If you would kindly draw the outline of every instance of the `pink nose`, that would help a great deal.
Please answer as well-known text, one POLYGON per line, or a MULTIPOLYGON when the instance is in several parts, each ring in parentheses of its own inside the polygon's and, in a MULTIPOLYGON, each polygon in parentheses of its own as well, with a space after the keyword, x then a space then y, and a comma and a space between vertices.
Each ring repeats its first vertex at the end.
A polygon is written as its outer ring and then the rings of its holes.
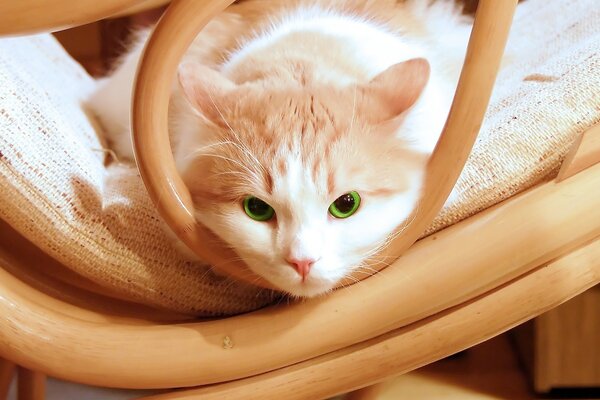
POLYGON ((287 263, 291 265, 297 272, 302 278, 302 281, 304 281, 310 272, 312 266, 316 260, 312 259, 300 259, 290 258, 286 259, 287 263))

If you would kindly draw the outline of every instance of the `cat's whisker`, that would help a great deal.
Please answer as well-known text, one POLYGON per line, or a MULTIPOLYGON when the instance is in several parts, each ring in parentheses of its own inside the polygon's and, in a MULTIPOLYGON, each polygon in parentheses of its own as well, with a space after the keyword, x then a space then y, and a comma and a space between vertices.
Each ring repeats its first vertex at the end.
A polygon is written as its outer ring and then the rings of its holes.
POLYGON ((225 290, 227 290, 233 286, 236 285, 245 284, 247 285, 259 287, 257 284, 260 278, 250 271, 249 273, 244 274, 240 274, 240 278, 247 280, 251 278, 254 278, 247 282, 242 282, 238 279, 231 277, 228 276, 227 282, 228 282, 227 286, 225 286, 225 290))
POLYGON ((256 172, 251 170, 245 165, 239 161, 235 160, 235 159, 218 154, 209 153, 205 153, 195 152, 197 156, 199 155, 203 156, 212 157, 225 160, 226 161, 236 165, 242 168, 243 169, 251 176, 255 179, 258 179, 258 175, 257 177, 256 172))
POLYGON ((227 144, 229 144, 241 151, 242 155, 246 157, 247 161, 254 166, 258 166, 266 175, 267 172, 265 168, 262 164, 238 136, 235 132, 231 131, 239 142, 227 141, 227 144))
POLYGON ((223 172, 217 173, 212 176, 214 177, 227 176, 231 175, 233 176, 237 176, 246 177, 246 174, 242 173, 244 172, 234 171, 225 171, 223 172))
POLYGON ((224 115, 214 100, 214 99, 210 93, 208 93, 211 102, 222 120, 227 126, 230 131, 238 141, 238 145, 237 143, 238 148, 242 149, 244 154, 252 158, 256 164, 262 169, 264 173, 268 173, 264 167, 256 157, 250 152, 248 148, 241 144, 244 142, 240 138, 239 134, 234 130, 230 124, 226 119, 224 115))
MULTIPOLYGON (((418 202, 415 207, 415 211, 410 219, 404 221, 399 227, 399 228, 386 238, 384 240, 380 245, 375 248, 374 254, 382 251, 388 247, 396 238, 403 234, 414 221, 415 220, 419 205, 418 202)), ((387 257, 393 257, 392 255, 387 257)))
POLYGON ((189 155, 186 156, 185 159, 189 159, 191 154, 193 157, 194 152, 195 152, 213 148, 216 147, 230 144, 234 144, 234 142, 228 141, 219 141, 219 142, 207 144, 196 149, 189 155))
POLYGON ((343 280, 341 283, 341 287, 342 289, 350 291, 351 290, 356 290, 352 287, 357 283, 361 281, 360 280, 350 275, 345 278, 346 280, 350 280, 351 282, 350 284, 346 283, 345 284, 343 280))
POLYGON ((221 146, 230 145, 235 147, 241 150, 242 154, 250 158, 250 165, 258 163, 259 167, 264 170, 264 168, 252 154, 243 146, 238 143, 229 140, 225 140, 219 142, 206 145, 196 149, 186 156, 185 160, 197 157, 200 155, 211 156, 224 159, 225 160, 233 163, 243 168, 251 175, 256 179, 257 171, 251 170, 245 165, 231 157, 225 157, 227 156, 211 153, 207 153, 206 150, 216 147, 221 146))

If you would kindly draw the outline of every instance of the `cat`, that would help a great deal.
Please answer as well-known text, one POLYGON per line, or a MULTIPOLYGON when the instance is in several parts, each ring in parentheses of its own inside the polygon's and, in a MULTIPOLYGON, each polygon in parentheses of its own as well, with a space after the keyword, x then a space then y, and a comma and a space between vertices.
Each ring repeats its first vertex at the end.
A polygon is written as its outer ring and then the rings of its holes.
MULTIPOLYGON (((207 25, 185 54, 172 89, 170 109, 170 138, 177 167, 193 198, 197 218, 236 251, 251 270, 291 296, 311 297, 327 293, 352 272, 370 273, 364 262, 387 243, 391 234, 406 221, 417 204, 423 184, 426 165, 445 122, 457 82, 472 24, 452 2, 369 0, 342 1, 330 0, 247 0, 230 7, 207 25)), ((132 80, 147 32, 141 32, 136 44, 111 76, 102 80, 89 103, 105 128, 110 144, 121 158, 134 159, 129 132, 129 115, 132 80)))

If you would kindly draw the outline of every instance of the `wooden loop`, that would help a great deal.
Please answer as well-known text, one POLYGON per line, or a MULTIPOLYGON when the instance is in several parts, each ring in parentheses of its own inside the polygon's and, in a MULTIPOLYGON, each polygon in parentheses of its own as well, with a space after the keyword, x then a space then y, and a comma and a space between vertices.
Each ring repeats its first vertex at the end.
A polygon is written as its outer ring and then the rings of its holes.
MULTIPOLYGON (((518 0, 480 0, 476 13, 473 27, 463 67, 449 115, 437 145, 429 162, 425 188, 418 206, 409 219, 410 223, 403 228, 402 234, 396 236, 393 242, 378 255, 381 260, 390 257, 396 258, 415 242, 439 213, 457 181, 475 142, 485 115, 501 62, 516 6, 518 0)), ((383 269, 381 263, 374 263, 371 267, 378 270, 383 269)))
MULTIPOLYGON (((222 272, 249 283, 270 287, 269 283, 253 274, 241 261, 233 262, 235 254, 210 232, 196 221, 193 214, 193 205, 188 191, 177 172, 168 139, 167 111, 172 80, 180 59, 199 30, 216 14, 230 4, 232 0, 214 0, 203 2, 192 0, 179 0, 172 3, 163 19, 159 22, 146 47, 138 72, 133 105, 133 127, 136 158, 142 177, 150 195, 164 219, 182 241, 203 259, 222 272)), ((445 128, 431 160, 424 196, 407 229, 388 246, 384 255, 396 258, 415 241, 437 214, 458 178, 478 133, 492 91, 517 0, 480 0, 465 62, 453 104, 445 128)), ((356 281, 365 277, 357 275, 350 280, 356 281)), ((381 269, 382 265, 373 263, 372 268, 381 269)))
POLYGON ((56 31, 96 21, 126 10, 132 7, 139 7, 148 0, 66 0, 0 0, 0 36, 7 35, 28 34, 45 31, 56 31))
POLYGON ((598 283, 600 279, 600 240, 517 279, 493 291, 447 311, 406 327, 332 353, 278 370, 245 379, 194 389, 147 397, 139 400, 232 400, 242 398, 246 400, 278 399, 295 400, 329 398, 353 388, 375 383, 387 378, 405 373, 480 343, 557 306, 598 283))
POLYGON ((253 284, 269 287, 268 283, 250 272, 245 264, 239 261, 231 262, 238 257, 213 234, 196 221, 193 212, 193 204, 188 190, 177 171, 171 150, 168 133, 168 107, 172 84, 180 59, 200 30, 218 13, 225 9, 234 0, 211 0, 207 1, 185 0, 175 0, 169 7, 155 28, 146 46, 140 62, 135 85, 132 108, 132 132, 137 164, 142 178, 151 197, 163 218, 181 240, 204 260, 216 268, 229 275, 253 284))
POLYGON ((111 18, 121 17, 138 13, 149 10, 156 9, 163 6, 167 5, 171 0, 147 0, 142 3, 136 5, 132 7, 119 12, 117 14, 111 15, 111 18))
MULTIPOLYGON (((31 259, 12 256, 14 249, 0 240, 0 355, 28 368, 44 372, 56 377, 99 386, 139 388, 165 388, 191 386, 234 380, 274 370, 338 350, 371 339, 469 300, 559 257, 600 236, 600 191, 592 189, 600 187, 600 165, 596 165, 560 183, 549 182, 423 240, 413 247, 390 268, 346 290, 339 290, 328 296, 220 320, 178 324, 116 317, 112 311, 100 312, 82 308, 37 291, 7 271, 22 271, 31 259)), ((469 329, 461 329, 455 337, 469 338, 480 323, 479 311, 462 317, 469 329)), ((537 305, 538 296, 528 289, 524 294, 528 300, 515 308, 530 316, 537 305)), ((424 362, 423 353, 413 352, 415 362, 424 362)), ((497 318, 513 308, 507 307, 492 316, 497 318)), ((540 290, 548 291, 546 282, 538 281, 540 290)), ((353 376, 347 371, 335 370, 339 376, 353 376)), ((444 342, 433 338, 429 345, 438 345, 444 342)))

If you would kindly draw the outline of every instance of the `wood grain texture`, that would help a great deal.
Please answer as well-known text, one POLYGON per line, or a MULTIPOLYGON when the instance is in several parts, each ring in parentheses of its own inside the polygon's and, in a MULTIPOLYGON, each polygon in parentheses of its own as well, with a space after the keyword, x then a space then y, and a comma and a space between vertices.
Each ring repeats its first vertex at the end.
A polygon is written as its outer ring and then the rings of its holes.
POLYGON ((301 400, 310 399, 324 399, 348 390, 371 384, 387 377, 404 373, 479 343, 554 307, 596 284, 600 281, 600 239, 570 254, 471 301, 409 326, 329 354, 295 365, 251 378, 196 389, 149 397, 145 400, 232 400, 242 398, 246 400, 271 399, 301 400))
POLYGON ((383 387, 381 384, 375 384, 352 392, 347 394, 343 398, 343 400, 377 400, 382 391, 383 387))
POLYGON ((41 373, 29 370, 19 366, 18 371, 17 400, 45 400, 46 376, 41 373))
MULTIPOLYGON (((144 52, 137 77, 132 115, 136 160, 148 192, 163 218, 181 240, 205 260, 223 273, 249 283, 267 287, 272 285, 249 271, 243 262, 231 262, 237 256, 195 219, 191 197, 176 170, 168 138, 167 107, 170 94, 170 84, 182 55, 198 31, 216 14, 233 1, 227 0, 214 0, 203 2, 192 0, 179 0, 172 3, 152 34, 144 52)), ((407 228, 377 258, 395 259, 418 238, 437 214, 453 187, 467 159, 482 122, 500 63, 517 0, 482 0, 479 4, 462 72, 452 107, 439 142, 431 159, 423 197, 407 228)), ((362 279, 366 276, 361 274, 344 281, 342 285, 362 279)), ((383 269, 382 263, 371 262, 372 269, 383 269)))
POLYGON ((168 4, 171 0, 147 0, 139 4, 137 4, 132 7, 126 9, 116 14, 111 16, 111 18, 115 17, 119 17, 127 15, 130 15, 145 11, 154 9, 168 4))
POLYGON ((10 361, 0 358, 0 399, 4 400, 7 398, 8 392, 16 370, 15 364, 10 361))
POLYGON ((535 389, 540 392, 546 392, 554 388, 577 387, 600 387, 600 287, 596 287, 565 304, 541 316, 534 321, 535 339, 533 343, 535 350, 535 355, 533 376, 535 389))
MULTIPOLYGON (((358 284, 324 297, 286 306, 273 307, 223 320, 178 324, 119 318, 97 311, 78 309, 77 304, 66 303, 36 291, 6 271, 6 267, 0 269, 0 314, 5 320, 0 326, 0 355, 32 369, 42 371, 64 379, 102 386, 138 388, 163 388, 193 386, 241 378, 266 372, 348 347, 415 322, 473 298, 564 254, 600 235, 600 191, 590 189, 600 187, 600 165, 596 165, 561 183, 549 182, 451 227, 416 244, 390 268, 358 284)), ((0 266, 12 259, 3 258, 0 251, 0 266)))
POLYGON ((0 0, 0 36, 6 35, 29 34, 45 31, 56 31, 96 21, 126 10, 132 7, 141 5, 148 0, 79 0, 75 1, 69 0, 0 0))
POLYGON ((559 181, 566 179, 591 166, 600 162, 600 124, 597 124, 586 131, 576 140, 571 149, 564 160, 556 180, 559 181))
POLYGON ((383 384, 384 388, 381 395, 377 400, 498 400, 542 400, 531 392, 517 359, 507 335, 503 334, 472 347, 454 357, 448 357, 403 375, 389 379, 383 384))

